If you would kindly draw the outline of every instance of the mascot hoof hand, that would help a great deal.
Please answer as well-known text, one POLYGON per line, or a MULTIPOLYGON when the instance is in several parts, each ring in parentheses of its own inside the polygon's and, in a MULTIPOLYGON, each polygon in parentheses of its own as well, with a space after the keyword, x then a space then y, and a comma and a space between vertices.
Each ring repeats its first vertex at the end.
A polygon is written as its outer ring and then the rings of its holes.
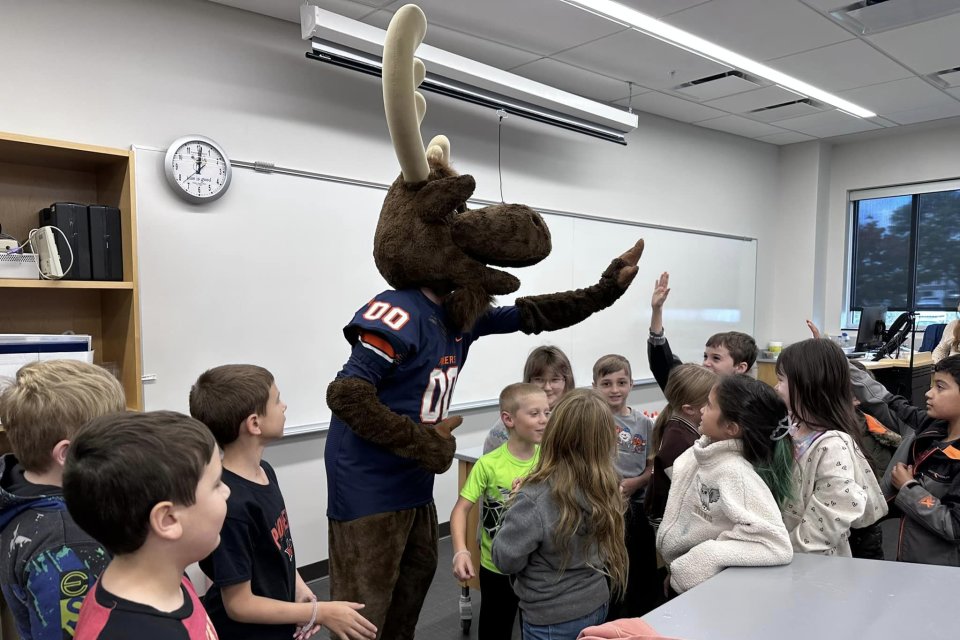
POLYGON ((428 434, 428 438, 423 442, 416 453, 415 458, 421 467, 436 474, 441 474, 448 470, 452 464, 456 448, 456 440, 450 432, 462 422, 462 417, 457 416, 448 418, 434 425, 423 425, 424 431, 428 434))
POLYGON ((453 416, 445 419, 434 426, 436 432, 446 439, 452 438, 451 432, 462 424, 463 420, 462 416, 453 416))
POLYGON ((619 257, 622 262, 622 265, 616 275, 616 283, 624 290, 629 286, 638 272, 638 263, 644 249, 644 240, 640 238, 634 246, 619 257))

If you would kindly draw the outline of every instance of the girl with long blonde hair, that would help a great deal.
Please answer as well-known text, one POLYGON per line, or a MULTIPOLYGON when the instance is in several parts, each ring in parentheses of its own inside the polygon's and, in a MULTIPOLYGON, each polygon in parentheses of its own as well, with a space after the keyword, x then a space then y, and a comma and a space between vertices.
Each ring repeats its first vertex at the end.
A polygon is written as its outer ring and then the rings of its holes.
POLYGON ((520 601, 524 640, 574 640, 582 629, 604 622, 611 590, 619 597, 626 588, 628 561, 624 541, 624 501, 619 490, 620 477, 614 466, 616 435, 612 414, 605 399, 593 390, 582 389, 568 393, 553 409, 540 450, 540 459, 513 497, 492 547, 492 561, 504 573, 513 575, 515 592, 520 601))

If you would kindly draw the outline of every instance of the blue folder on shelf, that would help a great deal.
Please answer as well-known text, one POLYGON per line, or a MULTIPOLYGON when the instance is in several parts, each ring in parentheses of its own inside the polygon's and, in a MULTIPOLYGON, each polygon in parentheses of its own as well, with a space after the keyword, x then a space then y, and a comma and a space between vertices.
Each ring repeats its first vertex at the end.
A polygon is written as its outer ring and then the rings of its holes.
POLYGON ((90 335, 50 334, 0 334, 0 354, 29 353, 52 353, 85 352, 92 350, 92 339, 90 335))

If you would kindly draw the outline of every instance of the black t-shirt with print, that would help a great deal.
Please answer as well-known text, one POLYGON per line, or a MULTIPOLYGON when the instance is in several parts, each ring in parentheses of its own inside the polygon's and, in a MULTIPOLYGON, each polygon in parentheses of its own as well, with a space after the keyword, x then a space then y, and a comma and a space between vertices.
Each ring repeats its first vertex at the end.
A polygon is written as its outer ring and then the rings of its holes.
POLYGON ((232 640, 254 639, 259 640, 289 640, 295 632, 296 625, 271 625, 240 623, 230 619, 224 609, 221 588, 250 581, 253 595, 289 602, 294 602, 296 585, 296 560, 285 505, 274 470, 266 461, 260 461, 269 481, 267 485, 256 484, 224 469, 223 480, 231 490, 227 505, 227 514, 221 533, 220 544, 212 554, 200 562, 200 567, 214 584, 204 597, 203 603, 220 637, 232 640))

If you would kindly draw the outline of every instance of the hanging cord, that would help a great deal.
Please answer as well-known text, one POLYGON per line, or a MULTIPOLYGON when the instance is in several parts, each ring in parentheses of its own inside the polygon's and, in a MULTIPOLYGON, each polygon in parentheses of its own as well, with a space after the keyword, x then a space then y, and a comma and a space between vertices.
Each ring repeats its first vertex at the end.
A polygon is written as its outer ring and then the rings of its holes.
POLYGON ((633 83, 628 81, 629 100, 628 101, 628 112, 633 115, 632 97, 633 99, 633 83))
POLYGON ((497 114, 499 119, 498 122, 498 174, 499 178, 501 203, 505 203, 503 195, 502 161, 501 163, 502 145, 501 139, 502 135, 502 123, 507 114, 504 109, 498 109, 497 114))

